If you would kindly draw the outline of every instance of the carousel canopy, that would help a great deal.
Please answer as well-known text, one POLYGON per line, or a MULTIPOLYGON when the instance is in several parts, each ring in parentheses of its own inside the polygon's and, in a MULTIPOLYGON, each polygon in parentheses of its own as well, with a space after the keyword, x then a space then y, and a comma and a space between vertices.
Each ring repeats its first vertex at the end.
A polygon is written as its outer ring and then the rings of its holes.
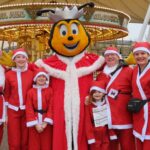
MULTIPOLYGON (((149 4, 150 2, 150 0, 90 0, 93 2, 98 6, 105 7, 107 7, 122 11, 130 15, 131 17, 131 22, 136 23, 143 23, 144 18, 149 4)), ((1 0, 0 3, 0 5, 16 4, 19 3, 30 3, 41 2, 62 3, 72 3, 81 4, 91 1, 89 0, 1 0)))

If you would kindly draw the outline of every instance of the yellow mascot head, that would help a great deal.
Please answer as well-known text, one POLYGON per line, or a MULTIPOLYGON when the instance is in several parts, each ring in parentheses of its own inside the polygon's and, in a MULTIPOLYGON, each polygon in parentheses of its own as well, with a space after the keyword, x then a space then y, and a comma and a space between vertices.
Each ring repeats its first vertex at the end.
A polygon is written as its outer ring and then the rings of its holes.
POLYGON ((54 51, 60 55, 67 57, 72 57, 77 55, 84 51, 89 44, 90 43, 90 39, 89 36, 84 27, 78 19, 80 17, 84 14, 84 12, 83 8, 87 6, 94 7, 94 3, 87 3, 83 5, 78 7, 78 8, 75 6, 71 8, 66 7, 63 9, 56 8, 56 10, 42 10, 38 11, 37 15, 41 15, 42 13, 49 12, 50 19, 54 21, 55 22, 51 30, 50 36, 49 45, 53 51, 54 51))

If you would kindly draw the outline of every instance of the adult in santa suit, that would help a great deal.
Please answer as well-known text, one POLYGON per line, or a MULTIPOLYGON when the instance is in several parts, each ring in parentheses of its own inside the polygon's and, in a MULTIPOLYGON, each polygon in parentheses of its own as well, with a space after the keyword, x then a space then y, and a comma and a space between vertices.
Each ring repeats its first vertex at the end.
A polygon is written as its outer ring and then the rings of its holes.
MULTIPOLYGON (((137 63, 137 65, 134 69, 133 73, 132 82, 133 98, 138 98, 136 99, 143 100, 150 99, 150 65, 149 61, 150 51, 150 44, 147 42, 138 42, 134 44, 133 54, 135 59, 137 63)), ((133 113, 133 133, 136 138, 137 142, 137 150, 149 150, 150 146, 150 118, 149 120, 150 112, 150 104, 148 101, 141 109, 138 113, 133 113)))
POLYGON ((42 69, 39 69, 35 71, 35 73, 33 81, 34 81, 33 88, 32 88, 28 91, 26 105, 26 113, 27 123, 27 127, 29 127, 29 145, 28 150, 39 150, 37 149, 44 150, 52 150, 52 126, 51 126, 53 123, 52 114, 53 116, 52 107, 52 89, 53 88, 49 87, 49 77, 47 73, 42 69))
MULTIPOLYGON (((114 129, 114 131, 118 138, 118 140, 111 141, 111 149, 113 150, 117 150, 118 148, 118 143, 120 143, 121 150, 134 150, 135 148, 134 137, 132 133, 132 118, 131 114, 127 111, 127 104, 128 102, 131 98, 132 89, 131 85, 132 79, 132 71, 134 70, 118 61, 121 57, 116 47, 108 47, 104 53, 106 65, 104 67, 103 72, 107 74, 110 78, 106 88, 107 95, 106 97, 107 107, 108 105, 107 112, 109 117, 108 118, 108 125, 109 129, 114 129)), ((98 77, 98 81, 100 78, 102 77, 98 77)))
POLYGON ((21 48, 21 49, 14 50, 13 53, 12 60, 15 62, 16 66, 17 67, 14 67, 9 71, 6 73, 6 75, 5 92, 4 93, 6 102, 8 103, 8 107, 7 111, 8 117, 8 138, 9 150, 27 150, 28 142, 28 131, 26 126, 25 109, 25 104, 27 93, 27 92, 32 86, 33 79, 33 75, 32 70, 31 72, 28 68, 27 60, 28 62, 28 57, 25 51, 21 48))
POLYGON ((5 116, 6 114, 5 111, 6 113, 5 102, 4 98, 3 93, 5 82, 5 71, 3 67, 3 66, 0 65, 0 145, 2 140, 3 134, 3 125, 6 120, 6 116, 5 116))
MULTIPOLYGON (((50 17, 55 23, 52 29, 49 43, 50 47, 57 53, 52 56, 43 60, 38 60, 36 63, 37 66, 42 67, 48 72, 51 77, 51 85, 55 94, 53 99, 54 103, 54 118, 53 141, 53 150, 87 150, 87 143, 85 133, 85 127, 84 129, 85 120, 84 113, 85 115, 84 104, 85 98, 88 94, 91 82, 93 79, 93 72, 99 68, 104 62, 104 58, 96 55, 92 54, 85 53, 86 48, 89 44, 90 40, 88 35, 80 21, 76 19, 83 15, 84 11, 82 6, 78 8, 75 6, 71 9, 67 7, 63 10, 57 8, 56 10, 50 10, 50 17)), ((86 3, 84 6, 91 5, 86 3)), ((46 10, 43 11, 46 12, 46 10)))

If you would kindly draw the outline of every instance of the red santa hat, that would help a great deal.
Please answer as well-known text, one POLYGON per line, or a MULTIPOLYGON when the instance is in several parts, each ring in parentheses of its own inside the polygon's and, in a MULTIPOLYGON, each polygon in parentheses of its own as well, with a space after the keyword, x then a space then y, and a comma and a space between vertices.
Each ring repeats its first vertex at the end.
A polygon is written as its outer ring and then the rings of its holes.
POLYGON ((101 92, 106 94, 106 89, 105 91, 106 87, 106 82, 103 80, 99 81, 93 81, 90 89, 90 92, 94 90, 101 92))
POLYGON ((33 81, 35 82, 38 77, 42 75, 44 75, 47 79, 48 83, 49 81, 49 75, 48 74, 44 69, 40 68, 38 69, 34 72, 34 76, 33 81))
POLYGON ((12 59, 13 61, 15 57, 20 54, 23 55, 28 59, 28 55, 27 54, 23 48, 18 48, 20 49, 13 50, 13 54, 12 59))
POLYGON ((136 42, 133 47, 133 53, 137 52, 138 51, 143 51, 148 53, 149 55, 150 53, 150 43, 148 42, 136 42))
POLYGON ((117 48, 112 46, 111 46, 107 48, 104 54, 105 55, 110 54, 114 54, 118 55, 119 58, 122 59, 122 57, 117 48))

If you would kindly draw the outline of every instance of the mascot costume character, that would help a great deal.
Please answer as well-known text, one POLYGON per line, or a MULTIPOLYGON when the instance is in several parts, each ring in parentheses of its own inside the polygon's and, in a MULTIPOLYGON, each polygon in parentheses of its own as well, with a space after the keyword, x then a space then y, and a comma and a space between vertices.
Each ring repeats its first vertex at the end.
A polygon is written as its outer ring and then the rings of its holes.
MULTIPOLYGON (((87 142, 85 134, 85 128, 86 124, 84 116, 84 104, 85 98, 88 94, 91 83, 93 79, 93 72, 97 71, 102 66, 104 62, 104 58, 93 54, 89 54, 85 52, 90 42, 90 39, 88 34, 81 23, 78 19, 85 13, 83 7, 94 7, 94 3, 88 3, 81 6, 77 7, 70 8, 66 7, 63 9, 56 8, 55 10, 42 10, 38 11, 37 15, 42 15, 42 13, 49 12, 50 20, 54 21, 54 24, 51 30, 49 44, 52 50, 56 53, 48 58, 43 60, 39 60, 35 63, 38 67, 42 67, 48 72, 51 77, 51 85, 53 89, 54 93, 53 100, 54 109, 54 113, 53 144, 53 150, 87 150, 87 142)), ((0 64, 7 66, 14 66, 11 58, 12 52, 7 53, 3 51, 3 55, 0 59, 0 64)), ((133 55, 131 54, 127 60, 127 63, 133 64, 133 55)))
POLYGON ((86 124, 84 118, 84 104, 85 98, 88 94, 90 84, 93 79, 93 72, 100 68, 104 62, 104 57, 91 54, 85 53, 86 49, 90 42, 90 39, 88 34, 81 23, 77 18, 81 17, 84 13, 83 7, 94 7, 94 3, 88 3, 81 6, 77 7, 70 8, 66 7, 63 9, 56 8, 56 10, 42 10, 38 11, 37 15, 41 15, 42 13, 49 12, 50 19, 54 21, 54 24, 51 30, 49 44, 51 48, 56 54, 48 58, 43 60, 39 60, 35 63, 38 67, 42 67, 48 72, 51 77, 51 85, 53 89, 54 93, 53 101, 54 109, 54 113, 53 144, 53 150, 87 150, 87 143, 85 135, 85 126, 86 124))

